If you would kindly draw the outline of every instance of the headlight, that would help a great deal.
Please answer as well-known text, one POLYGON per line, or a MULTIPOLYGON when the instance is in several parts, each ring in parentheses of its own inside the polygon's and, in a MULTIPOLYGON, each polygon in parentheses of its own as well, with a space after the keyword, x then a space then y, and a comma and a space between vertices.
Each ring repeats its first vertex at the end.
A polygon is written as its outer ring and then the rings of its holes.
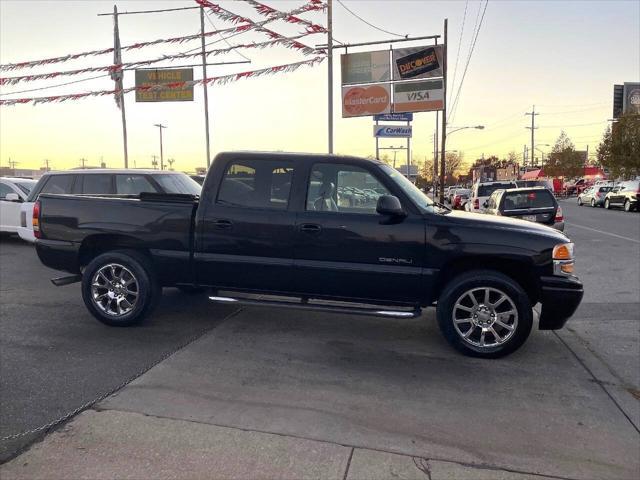
POLYGON ((574 243, 564 243, 554 246, 553 252, 552 259, 553 257, 554 274, 563 276, 572 275, 574 272, 574 243))

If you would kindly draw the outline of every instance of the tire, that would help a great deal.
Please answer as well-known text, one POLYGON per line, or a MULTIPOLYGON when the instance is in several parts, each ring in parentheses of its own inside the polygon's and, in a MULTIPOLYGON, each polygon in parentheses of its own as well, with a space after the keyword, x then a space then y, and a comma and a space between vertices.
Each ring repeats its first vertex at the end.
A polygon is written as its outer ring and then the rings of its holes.
POLYGON ((610 209, 610 204, 609 199, 605 199, 604 204, 604 208, 606 209, 610 209))
POLYGON ((528 295, 518 283, 502 273, 490 270, 475 270, 455 277, 446 285, 437 302, 437 318, 440 330, 445 338, 452 346, 465 355, 482 358, 499 358, 510 354, 522 346, 531 332, 533 321, 532 307, 528 295), (489 290, 489 303, 484 305, 485 290, 489 290), (469 315, 469 322, 455 322, 454 317, 460 320, 469 315), (474 295, 477 305, 473 305, 470 295, 474 295))
POLYGON ((581 198, 579 196, 577 200, 578 206, 583 206, 583 202, 581 198))
POLYGON ((81 286, 83 300, 90 313, 99 321, 110 326, 124 327, 138 324, 153 310, 161 296, 161 287, 155 276, 152 264, 145 256, 135 251, 127 250, 117 250, 99 255, 88 264, 83 273, 81 286))
POLYGON ((626 212, 630 212, 631 210, 631 205, 629 200, 627 199, 624 204, 624 211, 626 212))
POLYGON ((596 206, 595 199, 591 199, 591 200, 590 204, 592 208, 595 208, 596 206))

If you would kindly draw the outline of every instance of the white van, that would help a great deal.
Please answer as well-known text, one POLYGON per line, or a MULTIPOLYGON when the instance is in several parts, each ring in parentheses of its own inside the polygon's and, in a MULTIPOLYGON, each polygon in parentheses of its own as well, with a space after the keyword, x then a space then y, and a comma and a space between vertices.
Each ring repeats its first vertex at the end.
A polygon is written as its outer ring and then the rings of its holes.
POLYGON ((469 200, 465 205, 465 210, 471 212, 481 213, 485 211, 484 203, 491 195, 495 191, 501 189, 517 188, 518 187, 515 181, 494 181, 490 182, 476 182, 472 188, 469 200))

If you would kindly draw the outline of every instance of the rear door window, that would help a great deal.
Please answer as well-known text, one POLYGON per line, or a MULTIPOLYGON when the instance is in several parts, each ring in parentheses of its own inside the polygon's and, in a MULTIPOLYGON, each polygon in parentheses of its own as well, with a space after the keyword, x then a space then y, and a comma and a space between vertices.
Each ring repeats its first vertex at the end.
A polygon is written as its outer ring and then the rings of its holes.
POLYGON ((504 194, 503 211, 524 209, 547 208, 555 208, 555 203, 552 193, 545 189, 540 189, 542 190, 519 192, 507 192, 504 194))
POLYGON ((81 194, 92 194, 96 195, 105 194, 113 194, 112 183, 112 175, 108 174, 87 174, 79 176, 82 180, 82 185, 81 194))
POLYGON ((157 192, 157 190, 144 175, 134 174, 120 174, 115 176, 116 182, 116 194, 125 195, 137 195, 143 192, 157 192))
POLYGON ((217 201, 220 205, 250 208, 287 210, 288 206, 293 172, 293 163, 286 161, 250 161, 232 162, 225 171, 219 191, 217 201))
POLYGON ((74 175, 68 175, 50 175, 40 193, 63 194, 67 194, 71 193, 71 188, 73 183, 74 175))

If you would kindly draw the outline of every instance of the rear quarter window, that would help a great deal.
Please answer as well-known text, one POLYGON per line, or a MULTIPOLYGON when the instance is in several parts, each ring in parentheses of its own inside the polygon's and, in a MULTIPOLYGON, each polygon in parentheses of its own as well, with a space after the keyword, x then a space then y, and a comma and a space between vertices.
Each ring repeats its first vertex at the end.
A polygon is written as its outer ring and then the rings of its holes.
POLYGON ((42 189, 39 193, 63 194, 67 194, 71 193, 71 188, 73 183, 74 175, 50 175, 47 179, 42 189))
POLYGON ((478 186, 478 190, 477 197, 483 197, 489 196, 495 191, 501 189, 507 189, 516 187, 515 183, 500 183, 502 184, 480 185, 478 186))
POLYGON ((553 196, 550 191, 546 190, 540 190, 525 192, 507 192, 504 194, 503 207, 502 205, 503 210, 511 210, 537 208, 555 208, 555 201, 553 196))

